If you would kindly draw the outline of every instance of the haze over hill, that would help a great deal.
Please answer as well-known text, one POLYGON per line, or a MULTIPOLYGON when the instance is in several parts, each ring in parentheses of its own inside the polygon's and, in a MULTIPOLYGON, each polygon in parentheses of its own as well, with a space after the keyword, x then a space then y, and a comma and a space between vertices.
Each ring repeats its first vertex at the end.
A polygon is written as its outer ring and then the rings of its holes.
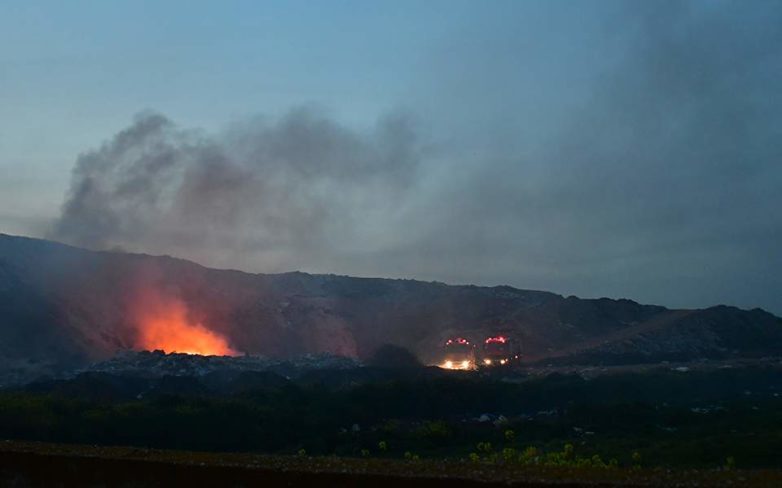
POLYGON ((782 145, 782 3, 774 1, 735 2, 694 0, 555 2, 537 0, 484 2, 464 1, 396 2, 357 9, 351 2, 318 6, 253 2, 230 8, 217 4, 144 8, 135 3, 92 5, 87 14, 50 0, 48 7, 11 6, 0 19, 0 57, 11 67, 4 78, 0 132, 0 226, 2 232, 49 238, 81 247, 174 255, 207 265, 259 272, 304 271, 492 285, 500 283, 592 297, 620 296, 682 308, 727 303, 782 312, 782 213, 779 201, 782 145))
POLYGON ((444 338, 455 334, 478 338, 501 331, 521 339, 526 361, 564 361, 599 364, 740 357, 774 356, 782 353, 782 320, 760 309, 746 311, 722 305, 701 310, 677 310, 620 299, 582 299, 508 287, 450 286, 442 283, 299 273, 251 274, 238 271, 211 269, 173 257, 90 251, 42 240, 0 234, 0 370, 18 375, 51 367, 73 367, 109 357, 124 349, 156 349, 146 330, 157 319, 198 330, 200 341, 220 339, 218 353, 287 357, 320 352, 366 359, 379 346, 388 343, 407 347, 426 361, 433 358, 444 338))

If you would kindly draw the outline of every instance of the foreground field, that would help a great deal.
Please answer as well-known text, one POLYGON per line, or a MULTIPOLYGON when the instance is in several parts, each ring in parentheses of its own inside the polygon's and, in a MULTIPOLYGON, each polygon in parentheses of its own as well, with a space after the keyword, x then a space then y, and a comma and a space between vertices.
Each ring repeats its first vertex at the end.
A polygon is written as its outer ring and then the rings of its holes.
POLYGON ((110 447, 7 441, 0 444, 0 483, 4 486, 120 486, 135 487, 184 485, 191 486, 285 486, 290 487, 337 486, 476 487, 510 486, 523 487, 618 487, 622 486, 667 487, 773 487, 782 486, 782 470, 678 470, 625 468, 594 468, 500 465, 452 460, 406 460, 292 456, 274 456, 233 453, 211 453, 119 447, 110 447))
POLYGON ((84 374, 70 380, 38 383, 22 389, 0 391, 0 439, 60 443, 215 452, 250 452, 284 456, 296 455, 434 460, 463 459, 497 464, 597 466, 685 469, 779 469, 782 454, 782 371, 776 365, 684 372, 667 368, 649 371, 608 374, 586 379, 578 374, 512 375, 452 374, 426 368, 392 371, 364 368, 334 371, 318 370, 292 380, 269 372, 229 375, 140 377, 101 373, 84 374))

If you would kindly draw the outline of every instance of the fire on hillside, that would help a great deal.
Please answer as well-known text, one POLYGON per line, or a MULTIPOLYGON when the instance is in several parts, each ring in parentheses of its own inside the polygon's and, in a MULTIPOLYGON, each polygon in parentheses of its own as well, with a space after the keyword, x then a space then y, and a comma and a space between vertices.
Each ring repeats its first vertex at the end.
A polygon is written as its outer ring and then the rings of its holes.
POLYGON ((144 293, 134 317, 137 330, 136 349, 147 350, 159 350, 169 353, 182 353, 204 355, 229 356, 235 356, 240 354, 230 346, 227 338, 207 327, 198 321, 192 319, 184 302, 176 298, 164 298, 162 294, 144 293))

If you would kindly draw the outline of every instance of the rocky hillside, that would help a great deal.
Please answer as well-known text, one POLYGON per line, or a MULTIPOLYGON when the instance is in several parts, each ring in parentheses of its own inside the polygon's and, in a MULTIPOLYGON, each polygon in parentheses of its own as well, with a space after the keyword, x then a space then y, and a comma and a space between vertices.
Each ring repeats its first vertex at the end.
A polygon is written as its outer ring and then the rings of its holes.
POLYGON ((311 353, 326 353, 366 359, 380 344, 396 344, 409 348, 427 362, 444 338, 457 334, 478 339, 488 334, 508 333, 522 340, 526 361, 608 363, 746 356, 773 356, 782 354, 782 320, 759 309, 748 311, 722 306, 701 310, 670 310, 659 306, 643 305, 627 300, 565 298, 553 293, 498 287, 457 286, 409 280, 373 279, 299 273, 257 274, 211 269, 180 259, 114 252, 93 252, 47 241, 0 234, 0 372, 22 376, 30 372, 76 366, 110 357, 122 350, 139 348, 139 331, 134 319, 153 295, 157 302, 174 301, 186 305, 188 319, 224 337, 236 352, 278 357, 291 357, 311 353))

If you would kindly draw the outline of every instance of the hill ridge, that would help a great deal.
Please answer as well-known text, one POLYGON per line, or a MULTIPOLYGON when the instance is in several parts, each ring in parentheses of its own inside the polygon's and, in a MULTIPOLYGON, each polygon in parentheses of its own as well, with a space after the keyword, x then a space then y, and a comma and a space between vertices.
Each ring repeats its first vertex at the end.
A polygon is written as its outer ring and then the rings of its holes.
POLYGON ((521 340, 526 361, 579 361, 587 363, 612 363, 710 358, 782 355, 782 319, 760 309, 746 310, 720 305, 703 309, 670 309, 662 306, 641 304, 628 299, 566 297, 547 291, 526 290, 507 286, 452 285, 436 282, 309 273, 298 271, 273 274, 214 269, 181 258, 112 251, 93 251, 41 239, 0 234, 0 361, 0 373, 11 371, 23 376, 43 366, 66 367, 106 359, 125 349, 138 349, 138 329, 132 318, 140 306, 132 300, 141 291, 162 300, 182 302, 189 318, 225 338, 235 351, 283 358, 308 353, 326 353, 366 359, 380 344, 396 344, 414 351, 423 361, 436 361, 442 341, 455 334, 477 340, 501 330, 521 340))

